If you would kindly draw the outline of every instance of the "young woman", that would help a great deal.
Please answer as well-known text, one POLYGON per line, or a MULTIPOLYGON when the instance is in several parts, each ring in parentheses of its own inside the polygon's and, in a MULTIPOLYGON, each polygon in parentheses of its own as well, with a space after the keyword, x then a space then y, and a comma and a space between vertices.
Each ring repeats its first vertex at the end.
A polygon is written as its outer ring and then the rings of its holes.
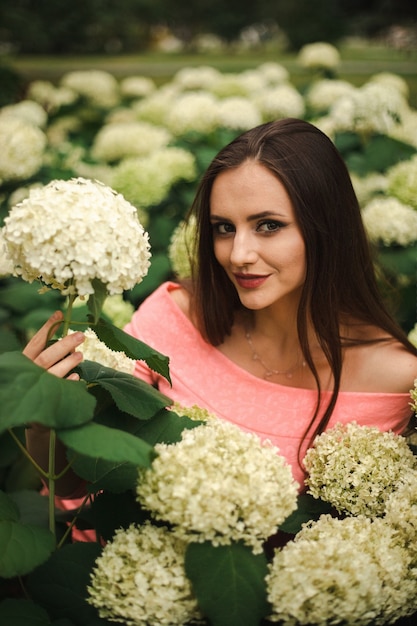
MULTIPOLYGON (((140 307, 125 330, 170 357, 171 385, 139 361, 135 373, 183 405, 198 405, 275 443, 293 468, 295 478, 303 484, 302 458, 315 435, 335 423, 352 421, 403 434, 411 417, 409 392, 417 375, 417 352, 386 309, 380 294, 359 207, 345 164, 331 140, 311 124, 294 118, 264 124, 244 133, 219 152, 203 175, 191 212, 197 223, 195 250, 191 251, 192 278, 184 284, 169 282, 160 286, 140 307)), ((43 351, 43 341, 51 322, 26 347, 25 354, 57 375, 66 376, 79 357, 74 353, 60 361, 83 337, 73 335, 43 351)))

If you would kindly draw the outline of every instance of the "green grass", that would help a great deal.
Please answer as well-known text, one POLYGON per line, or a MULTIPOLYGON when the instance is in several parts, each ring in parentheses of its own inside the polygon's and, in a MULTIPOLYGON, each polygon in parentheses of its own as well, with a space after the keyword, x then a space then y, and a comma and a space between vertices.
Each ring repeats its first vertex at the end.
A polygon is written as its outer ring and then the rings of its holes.
MULTIPOLYGON (((266 61, 277 61, 288 69, 293 83, 298 86, 308 83, 311 78, 310 74, 298 66, 296 54, 282 53, 270 50, 252 52, 199 54, 167 54, 156 52, 118 56, 105 55, 84 57, 15 56, 3 61, 20 74, 25 82, 37 79, 43 79, 58 82, 64 73, 75 70, 100 69, 108 71, 120 79, 126 76, 137 74, 152 77, 158 85, 170 80, 179 69, 186 66, 210 65, 224 72, 238 72, 255 67, 266 61)), ((411 106, 417 109, 417 49, 406 52, 375 45, 344 45, 340 47, 341 59, 338 76, 349 81, 358 86, 366 82, 369 76, 378 72, 392 72, 403 76, 409 85, 411 106)))

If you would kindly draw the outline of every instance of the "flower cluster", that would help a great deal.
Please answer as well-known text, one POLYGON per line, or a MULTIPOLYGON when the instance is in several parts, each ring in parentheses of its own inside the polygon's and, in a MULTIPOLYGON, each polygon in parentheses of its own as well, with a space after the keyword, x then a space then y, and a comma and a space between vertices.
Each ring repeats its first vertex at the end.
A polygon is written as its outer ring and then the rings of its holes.
POLYGON ((315 497, 331 503, 338 511, 352 515, 378 516, 384 513, 387 499, 396 489, 401 476, 408 470, 417 469, 417 460, 407 444, 406 439, 391 432, 382 432, 375 427, 364 427, 353 422, 345 425, 339 424, 318 436, 304 458, 304 465, 309 475, 305 481, 310 493, 315 497))
POLYGON ((84 360, 89 360, 119 371, 133 375, 135 367, 136 361, 126 356, 125 353, 111 350, 105 343, 99 340, 95 332, 89 328, 84 331, 85 338, 82 344, 75 350, 82 352, 84 360))
POLYGON ((155 82, 151 78, 143 76, 129 76, 121 80, 120 85, 120 92, 122 97, 129 98, 140 98, 148 96, 156 90, 156 86, 155 82))
POLYGON ((16 181, 28 179, 38 172, 42 165, 47 141, 45 133, 41 129, 30 122, 25 120, 20 117, 8 115, 2 115, 0 118, 0 143, 1 147, 0 158, 0 185, 9 181, 16 181))
POLYGON ((300 93, 290 84, 282 84, 261 91, 255 98, 255 102, 260 110, 264 122, 287 117, 298 117, 302 118, 305 112, 305 107, 304 100, 300 93))
POLYGON ((336 47, 326 42, 316 42, 314 43, 304 45, 300 50, 298 56, 298 62, 302 67, 313 70, 333 70, 337 68, 340 62, 340 54, 336 47))
POLYGON ((11 105, 5 106, 0 109, 0 119, 5 116, 18 118, 30 123, 39 128, 43 128, 47 125, 48 117, 47 113, 43 107, 33 100, 27 99, 11 105))
POLYGON ((405 246, 410 245, 417 241, 417 211, 410 206, 404 204, 398 199, 394 197, 382 196, 376 196, 363 208, 362 213, 363 222, 371 241, 380 242, 387 246, 394 244, 405 246))
POLYGON ((227 545, 234 541, 242 541, 251 546, 254 552, 261 552, 263 542, 277 531, 280 525, 296 507, 297 483, 293 480, 290 468, 274 447, 266 442, 262 443, 255 435, 244 432, 235 425, 218 420, 209 420, 206 424, 184 431, 180 442, 172 445, 158 444, 154 447, 157 455, 149 470, 141 470, 137 487, 138 501, 149 511, 154 518, 172 524, 179 536, 188 541, 210 541, 215 545, 227 545))
POLYGON ((193 246, 195 242, 196 226, 196 219, 193 214, 189 220, 180 222, 174 231, 172 235, 168 253, 172 268, 177 277, 182 279, 191 277, 191 260, 193 257, 193 246))
POLYGON ((405 161, 400 162, 389 169, 387 173, 388 185, 387 191, 397 198, 403 203, 410 206, 414 209, 417 209, 417 154, 415 156, 405 161))
POLYGON ((136 209, 112 189, 98 182, 78 178, 67 181, 54 181, 39 189, 32 189, 28 197, 12 208, 5 220, 3 231, 9 254, 15 266, 15 274, 30 282, 39 279, 47 285, 61 290, 63 294, 73 293, 81 296, 95 292, 92 282, 97 279, 105 285, 109 294, 120 293, 141 281, 148 271, 150 255, 148 236, 138 219, 136 209))
POLYGON ((417 535, 417 471, 409 471, 404 473, 395 491, 387 499, 385 511, 385 519, 392 527, 396 529, 397 533, 402 536, 404 540, 415 567, 417 566, 417 543, 416 539, 417 535))
POLYGON ((205 134, 212 132, 218 127, 219 123, 215 96, 207 92, 195 92, 191 93, 184 93, 178 96, 172 103, 171 108, 166 117, 166 124, 173 134, 177 136, 185 135, 190 132, 199 132, 205 134))
POLYGON ((248 99, 240 96, 235 96, 221 100, 218 104, 219 125, 225 128, 234 129, 240 131, 247 130, 261 123, 262 119, 261 114, 256 105, 248 99))
MULTIPOLYGON (((412 399, 411 406, 412 410, 416 413, 417 413, 417 378, 414 382, 414 387, 410 391, 411 401, 412 399)), ((417 323, 416 326, 411 333, 415 332, 417 336, 417 323)), ((416 335, 416 339, 417 341, 417 337, 416 335)))
POLYGON ((48 81, 42 80, 35 80, 28 85, 27 97, 41 105, 49 114, 53 114, 60 110, 62 107, 73 104, 77 100, 78 96, 74 90, 68 87, 57 87, 48 81))
POLYGON ((61 86, 70 89, 81 97, 85 98, 88 103, 105 109, 113 107, 118 104, 120 97, 118 82, 113 75, 105 71, 97 70, 80 70, 66 73, 61 80, 61 86))
POLYGON ((327 113, 336 101, 340 98, 346 95, 350 95, 355 88, 353 86, 350 82, 342 80, 323 79, 313 83, 308 90, 306 94, 306 103, 313 113, 320 114, 327 113))
POLYGON ((124 159, 114 168, 112 176, 112 187, 121 193, 139 209, 144 209, 157 204, 164 199, 173 185, 180 180, 192 180, 195 175, 195 157, 189 152, 180 148, 172 147, 167 147, 154 151, 146 157, 140 157, 124 159))
POLYGON ((166 146, 171 139, 171 135, 166 129, 152 125, 148 123, 139 121, 135 122, 130 122, 110 123, 103 126, 99 131, 95 137, 92 148, 92 155, 95 159, 107 162, 114 162, 126 158, 136 156, 145 156, 151 153, 155 150, 166 146))
POLYGON ((98 609, 99 617, 122 623, 128 626, 180 626, 199 616, 196 600, 193 596, 190 582, 185 575, 184 565, 185 543, 165 527, 159 527, 146 523, 140 527, 130 526, 127 530, 119 529, 111 542, 107 543, 96 563, 88 590, 89 594, 88 602, 98 609))
POLYGON ((372 520, 362 516, 339 519, 324 514, 318 521, 307 525, 298 533, 294 541, 275 554, 267 578, 268 598, 273 607, 270 620, 293 626, 297 624, 354 624, 360 626, 389 624, 402 616, 411 615, 417 608, 417 574, 405 542, 392 526, 383 519, 372 520))
POLYGON ((335 128, 340 131, 353 131, 363 135, 375 133, 390 134, 395 127, 399 125, 408 107, 406 100, 401 93, 382 83, 370 82, 338 99, 331 108, 330 113, 335 128))

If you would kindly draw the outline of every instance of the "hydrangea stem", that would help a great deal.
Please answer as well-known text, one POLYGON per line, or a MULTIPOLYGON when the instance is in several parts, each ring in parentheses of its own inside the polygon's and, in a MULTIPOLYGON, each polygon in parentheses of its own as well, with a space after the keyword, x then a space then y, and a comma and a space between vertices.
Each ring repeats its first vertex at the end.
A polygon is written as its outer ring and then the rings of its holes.
POLYGON ((52 533, 56 536, 55 514, 55 482, 56 478, 55 473, 55 456, 56 438, 56 434, 55 430, 51 429, 50 433, 49 442, 49 455, 48 478, 49 504, 49 528, 52 533))

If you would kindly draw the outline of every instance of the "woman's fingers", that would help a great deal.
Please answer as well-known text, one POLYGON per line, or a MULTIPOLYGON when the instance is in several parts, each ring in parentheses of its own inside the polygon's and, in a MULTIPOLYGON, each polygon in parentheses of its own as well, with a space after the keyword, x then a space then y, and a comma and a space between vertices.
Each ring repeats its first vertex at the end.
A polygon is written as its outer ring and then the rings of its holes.
MULTIPOLYGON (((63 319, 62 313, 58 311, 51 316, 48 320, 29 342, 23 351, 24 354, 38 365, 46 369, 51 373, 59 377, 65 377, 77 365, 82 361, 83 357, 82 353, 74 350, 83 343, 85 337, 82 332, 71 333, 62 339, 45 348, 48 339, 52 336, 56 325, 60 323, 63 319)), ((70 380, 78 380, 77 375, 71 375, 70 380)))
POLYGON ((28 343, 24 349, 23 352, 27 357, 33 360, 45 349, 47 342, 54 333, 63 319, 63 313, 60 311, 56 311, 48 320, 37 332, 28 343))

